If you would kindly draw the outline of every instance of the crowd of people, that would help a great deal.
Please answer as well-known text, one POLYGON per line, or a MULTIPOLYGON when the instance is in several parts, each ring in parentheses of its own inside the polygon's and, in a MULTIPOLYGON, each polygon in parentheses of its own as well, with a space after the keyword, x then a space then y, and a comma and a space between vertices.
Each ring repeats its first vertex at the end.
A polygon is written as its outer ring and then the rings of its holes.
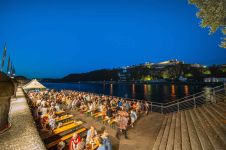
MULTIPOLYGON (((31 91, 27 93, 30 99, 30 105, 32 109, 34 117, 37 122, 40 129, 45 130, 52 131, 62 125, 62 123, 57 123, 56 120, 58 117, 55 113, 64 110, 77 110, 83 112, 89 112, 91 115, 100 112, 103 120, 110 120, 114 119, 117 127, 117 132, 116 136, 119 140, 121 134, 124 134, 127 139, 127 131, 128 127, 134 127, 135 122, 141 114, 148 114, 149 109, 149 105, 147 102, 137 101, 130 101, 122 98, 110 96, 103 95, 99 95, 92 93, 81 92, 69 90, 63 90, 59 91, 51 90, 46 90, 42 91, 31 91)), ((98 150, 111 150, 111 143, 107 131, 105 131, 101 134, 98 135, 97 132, 93 126, 91 126, 86 135, 86 139, 82 138, 75 133, 70 141, 69 149, 74 150, 82 150, 89 145, 93 146, 94 143, 98 143, 98 150)), ((63 149, 66 147, 64 142, 60 142, 58 145, 58 149, 63 149)))

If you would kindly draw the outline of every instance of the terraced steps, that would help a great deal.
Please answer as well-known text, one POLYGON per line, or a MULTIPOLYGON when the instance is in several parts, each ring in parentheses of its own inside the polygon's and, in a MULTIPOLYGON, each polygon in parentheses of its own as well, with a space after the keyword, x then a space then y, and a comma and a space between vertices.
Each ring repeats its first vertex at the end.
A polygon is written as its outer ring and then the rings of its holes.
POLYGON ((204 104, 203 106, 196 108, 179 112, 168 114, 166 115, 157 137, 154 145, 152 149, 155 150, 182 150, 180 149, 187 150, 210 150, 217 149, 221 150, 225 149, 226 145, 226 126, 223 120, 226 120, 226 101, 223 101, 216 104, 204 104))

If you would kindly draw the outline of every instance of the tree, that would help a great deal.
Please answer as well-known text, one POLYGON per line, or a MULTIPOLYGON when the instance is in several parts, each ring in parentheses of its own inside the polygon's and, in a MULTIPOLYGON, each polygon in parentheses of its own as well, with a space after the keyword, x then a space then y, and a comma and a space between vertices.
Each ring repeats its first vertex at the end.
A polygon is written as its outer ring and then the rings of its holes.
POLYGON ((218 30, 218 29, 222 31, 223 37, 221 42, 220 47, 225 48, 226 48, 226 1, 224 0, 189 0, 189 3, 195 5, 199 10, 200 11, 196 13, 197 17, 201 19, 201 23, 200 26, 204 28, 209 28, 209 33, 212 34, 218 30))

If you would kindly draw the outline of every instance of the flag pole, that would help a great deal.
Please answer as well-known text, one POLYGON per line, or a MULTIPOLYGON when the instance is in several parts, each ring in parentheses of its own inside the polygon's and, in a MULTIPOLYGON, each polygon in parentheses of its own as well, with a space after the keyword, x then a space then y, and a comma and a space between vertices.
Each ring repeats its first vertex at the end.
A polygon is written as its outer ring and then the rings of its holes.
POLYGON ((5 43, 2 57, 1 70, 2 73, 3 71, 4 65, 6 54, 6 41, 5 43))

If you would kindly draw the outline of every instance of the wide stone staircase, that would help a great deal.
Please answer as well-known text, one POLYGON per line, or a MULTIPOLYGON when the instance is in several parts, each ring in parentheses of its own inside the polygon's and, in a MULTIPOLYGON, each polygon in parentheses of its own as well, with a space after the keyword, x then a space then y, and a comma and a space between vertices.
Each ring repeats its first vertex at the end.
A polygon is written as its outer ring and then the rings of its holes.
POLYGON ((215 104, 209 103, 211 104, 205 104, 200 107, 191 109, 179 112, 171 113, 166 115, 163 122, 156 140, 154 145, 152 149, 155 150, 182 150, 180 149, 187 150, 210 150, 217 149, 221 150, 226 149, 226 104, 225 97, 221 97, 222 101, 215 104))

